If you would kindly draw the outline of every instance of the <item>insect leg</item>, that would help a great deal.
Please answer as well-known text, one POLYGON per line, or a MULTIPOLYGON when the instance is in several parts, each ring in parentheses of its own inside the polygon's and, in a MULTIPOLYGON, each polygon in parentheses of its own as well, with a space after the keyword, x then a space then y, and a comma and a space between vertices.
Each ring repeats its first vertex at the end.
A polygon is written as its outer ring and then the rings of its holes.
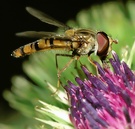
POLYGON ((88 56, 88 59, 91 64, 95 67, 96 67, 96 64, 95 64, 90 56, 88 56))
POLYGON ((67 54, 56 54, 56 66, 58 73, 57 75, 59 79, 61 74, 61 73, 66 70, 67 67, 71 64, 75 57, 75 56, 67 54), (57 57, 60 56, 71 57, 70 61, 60 70, 59 70, 58 65, 58 61, 57 57))
POLYGON ((53 95, 57 92, 60 86, 60 77, 62 72, 65 71, 68 66, 72 63, 75 58, 75 56, 74 55, 64 54, 56 54, 55 56, 56 64, 57 74, 58 78, 57 87, 56 91, 53 93, 53 95), (60 70, 59 71, 58 64, 58 56, 69 57, 71 57, 70 61, 60 70))
POLYGON ((96 72, 98 76, 98 69, 96 65, 93 61, 91 57, 89 56, 88 55, 88 59, 91 64, 96 68, 96 72))

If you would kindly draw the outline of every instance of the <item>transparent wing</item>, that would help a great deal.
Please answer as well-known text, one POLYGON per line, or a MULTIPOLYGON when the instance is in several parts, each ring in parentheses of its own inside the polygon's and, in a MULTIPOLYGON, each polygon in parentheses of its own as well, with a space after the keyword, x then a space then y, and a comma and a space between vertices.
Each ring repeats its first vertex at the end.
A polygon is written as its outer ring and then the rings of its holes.
POLYGON ((40 38, 47 37, 58 36, 58 34, 54 32, 50 32, 38 31, 40 32, 36 31, 23 31, 25 32, 20 32, 16 33, 16 36, 24 37, 35 38, 40 38))
POLYGON ((64 28, 69 29, 70 27, 66 25, 65 24, 58 21, 44 13, 38 10, 31 7, 26 7, 26 10, 33 16, 37 18, 43 22, 50 24, 55 26, 64 28))

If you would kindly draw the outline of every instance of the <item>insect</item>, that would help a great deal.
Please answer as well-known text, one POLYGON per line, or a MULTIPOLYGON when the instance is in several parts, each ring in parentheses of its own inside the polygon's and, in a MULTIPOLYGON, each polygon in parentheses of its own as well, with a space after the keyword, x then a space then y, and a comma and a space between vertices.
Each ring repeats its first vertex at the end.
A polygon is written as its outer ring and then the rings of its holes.
POLYGON ((61 50, 70 51, 73 53, 71 54, 56 54, 55 57, 56 63, 56 67, 58 72, 57 74, 58 78, 58 82, 59 84, 60 77, 62 72, 71 64, 74 59, 79 60, 80 56, 87 55, 88 55, 88 60, 93 64, 94 64, 91 58, 90 57, 91 54, 94 53, 98 56, 103 63, 111 50, 112 42, 117 43, 117 40, 115 40, 108 36, 105 32, 99 31, 97 31, 97 32, 90 29, 75 29, 68 26, 50 17, 44 13, 38 10, 31 7, 26 7, 26 9, 29 13, 43 22, 59 27, 60 28, 62 28, 66 31, 62 34, 58 34, 53 32, 42 32, 30 31, 22 32, 18 33, 19 36, 23 36, 36 37, 41 38, 38 40, 20 47, 12 52, 11 56, 18 58, 18 57, 22 57, 26 55, 29 55, 35 52, 41 51, 54 50, 61 50), (58 59, 57 61, 58 56, 60 56, 71 57, 70 61, 66 64, 64 68, 60 70, 58 68, 58 59))

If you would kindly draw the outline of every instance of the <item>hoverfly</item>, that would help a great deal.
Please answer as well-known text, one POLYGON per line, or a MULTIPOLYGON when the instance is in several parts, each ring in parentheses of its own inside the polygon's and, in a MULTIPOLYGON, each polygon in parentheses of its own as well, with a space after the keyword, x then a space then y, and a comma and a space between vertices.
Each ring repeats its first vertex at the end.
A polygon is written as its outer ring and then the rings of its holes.
POLYGON ((65 29, 65 30, 64 34, 59 34, 52 32, 41 32, 31 31, 21 32, 17 34, 20 36, 38 37, 42 37, 42 38, 38 40, 20 47, 12 52, 11 56, 18 58, 18 57, 22 57, 26 55, 29 55, 35 52, 41 51, 54 50, 61 50, 70 51, 73 53, 71 54, 56 54, 55 58, 56 60, 56 65, 58 73, 57 72, 58 80, 59 82, 60 80, 60 76, 63 71, 71 64, 73 60, 77 59, 78 60, 80 56, 84 55, 88 55, 88 60, 93 64, 94 64, 90 57, 91 54, 94 53, 99 57, 103 63, 111 50, 112 42, 117 43, 117 40, 115 40, 108 36, 105 32, 100 31, 96 31, 98 32, 88 29, 74 29, 50 17, 44 13, 36 9, 30 7, 26 7, 26 9, 29 13, 43 22, 65 29), (63 69, 59 70, 58 67, 58 63, 57 58, 58 56, 62 56, 71 57, 71 60, 67 63, 63 69))

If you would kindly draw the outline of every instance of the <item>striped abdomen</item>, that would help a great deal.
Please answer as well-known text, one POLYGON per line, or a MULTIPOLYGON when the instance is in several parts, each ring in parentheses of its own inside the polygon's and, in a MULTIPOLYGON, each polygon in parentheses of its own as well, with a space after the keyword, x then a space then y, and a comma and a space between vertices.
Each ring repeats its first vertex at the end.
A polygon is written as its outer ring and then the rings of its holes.
POLYGON ((56 50, 71 50, 72 48, 72 44, 70 40, 66 39, 57 39, 52 38, 48 39, 41 39, 31 43, 25 45, 18 48, 19 49, 14 50, 12 54, 11 55, 15 57, 20 57, 31 54, 38 51, 42 51, 54 49, 54 50, 58 49, 56 50))

